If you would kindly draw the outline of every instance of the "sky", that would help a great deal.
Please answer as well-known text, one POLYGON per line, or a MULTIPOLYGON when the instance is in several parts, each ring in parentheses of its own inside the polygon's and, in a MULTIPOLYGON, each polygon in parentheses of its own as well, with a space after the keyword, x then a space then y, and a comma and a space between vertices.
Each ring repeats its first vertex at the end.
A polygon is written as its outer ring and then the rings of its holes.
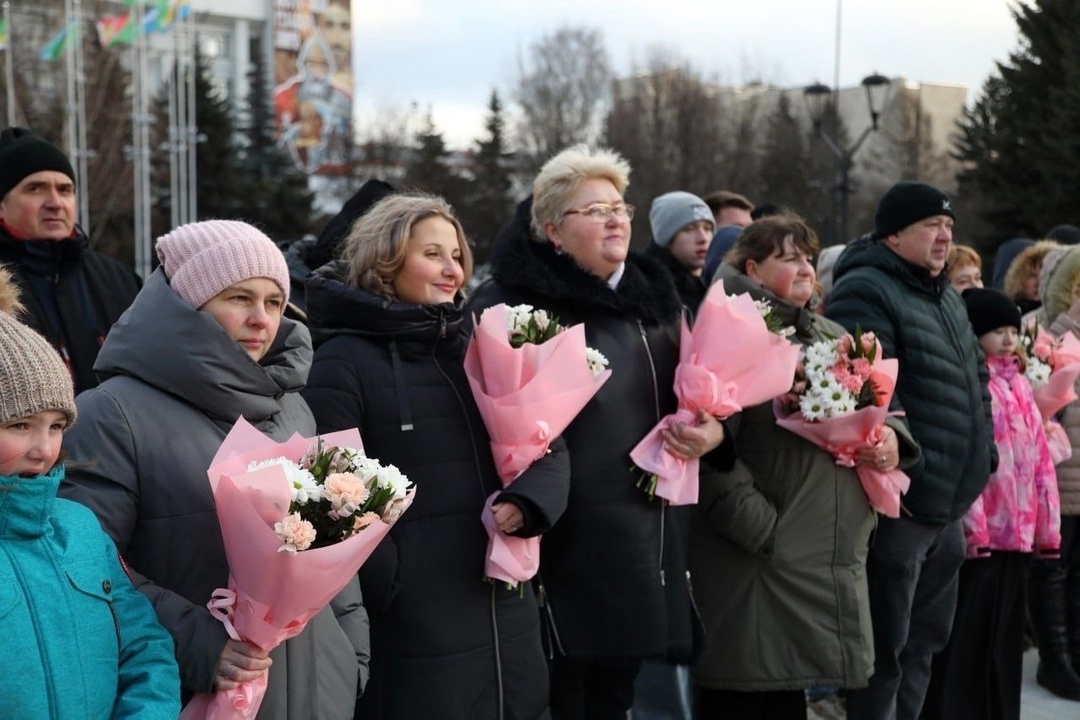
POLYGON ((1005 61, 1018 44, 1016 25, 1008 8, 1023 0, 619 0, 372 0, 353 0, 354 70, 360 136, 375 124, 406 115, 415 102, 414 125, 429 110, 450 147, 462 149, 484 134, 482 125, 491 91, 496 89, 510 110, 519 57, 524 57, 530 45, 562 25, 600 28, 616 74, 627 74, 657 47, 686 59, 705 76, 735 86, 754 79, 787 88, 821 81, 831 85, 834 79, 838 6, 840 18, 839 79, 841 86, 857 85, 864 76, 876 72, 913 81, 966 85, 971 103, 998 61, 1005 61))

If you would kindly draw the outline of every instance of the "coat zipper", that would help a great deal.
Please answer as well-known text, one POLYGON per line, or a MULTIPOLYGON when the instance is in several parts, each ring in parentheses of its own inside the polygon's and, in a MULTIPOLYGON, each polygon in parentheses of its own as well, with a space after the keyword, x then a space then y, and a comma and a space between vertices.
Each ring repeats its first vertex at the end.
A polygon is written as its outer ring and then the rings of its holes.
MULTIPOLYGON (((451 379, 439 362, 436 353, 438 341, 432 347, 431 355, 432 360, 439 372, 450 388, 463 412, 464 424, 468 433, 474 458, 474 464, 480 491, 482 502, 486 502, 486 489, 483 485, 482 465, 477 450, 476 437, 466 411, 466 406, 461 395, 451 379)), ((498 620, 496 609, 496 599, 497 585, 493 584, 491 590, 490 614, 494 644, 494 657, 496 669, 498 714, 499 720, 503 718, 505 705, 501 659, 499 644, 498 620)), ((445 313, 440 316, 440 338, 445 338, 447 333, 447 326, 445 313)))
POLYGON ((120 657, 122 648, 119 618, 113 602, 111 600, 107 602, 113 621, 117 644, 118 657, 120 657))
MULTIPOLYGON (((655 415, 657 423, 661 419, 659 402, 657 374, 645 328, 640 319, 637 323, 650 369, 652 383, 655 415)), ((665 535, 666 501, 660 498, 660 545, 658 563, 659 578, 662 586, 666 585, 665 571, 663 565, 665 546, 665 535)))

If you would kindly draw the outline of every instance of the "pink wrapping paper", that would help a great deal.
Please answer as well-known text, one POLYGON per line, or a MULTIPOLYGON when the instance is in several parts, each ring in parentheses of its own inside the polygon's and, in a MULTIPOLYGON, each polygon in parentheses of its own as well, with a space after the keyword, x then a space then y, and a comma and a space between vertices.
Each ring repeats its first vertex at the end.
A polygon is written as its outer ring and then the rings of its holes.
MULTIPOLYGON (((314 441, 295 435, 283 444, 271 441, 241 417, 224 441, 208 471, 230 570, 228 591, 218 590, 209 605, 216 618, 227 616, 226 627, 231 636, 269 650, 300 633, 312 617, 324 608, 345 586, 390 530, 391 524, 378 520, 353 537, 336 544, 295 553, 279 552, 282 542, 272 528, 288 514, 290 490, 283 468, 274 466, 247 473, 249 462, 285 457, 297 462, 314 441), (235 604, 220 601, 222 596, 229 597, 235 592, 235 604)), ((184 708, 180 718, 254 719, 266 690, 266 674, 261 679, 227 691, 196 695, 184 708)), ((321 436, 325 445, 363 449, 359 433, 354 429, 321 436)), ((416 489, 410 490, 409 504, 416 489)))
POLYGON ((1075 383, 1080 374, 1080 360, 1071 363, 1052 371, 1046 384, 1033 391, 1036 403, 1044 420, 1049 419, 1068 404, 1077 399, 1077 395, 1075 391, 1075 383))
MULTIPOLYGON (((779 401, 773 401, 778 425, 811 442, 833 455, 839 465, 855 468, 857 475, 872 508, 893 519, 900 516, 900 497, 910 487, 910 478, 900 470, 882 471, 856 464, 854 454, 857 449, 874 446, 880 442, 885 419, 889 415, 888 406, 894 392, 899 362, 894 359, 879 359, 874 363, 871 378, 881 395, 881 405, 866 407, 847 414, 811 422, 804 419, 800 410, 786 415, 779 401)), ((879 344, 877 358, 882 354, 879 344)))
POLYGON ((674 505, 696 504, 698 498, 699 461, 678 459, 666 450, 662 431, 678 423, 693 423, 699 408, 721 419, 785 393, 791 388, 800 352, 799 346, 769 330, 752 298, 746 293, 728 298, 720 281, 713 285, 701 306, 692 332, 682 323, 679 365, 676 370, 674 391, 678 399, 678 411, 662 419, 632 450, 631 458, 638 467, 657 476, 656 494, 674 505))
POLYGON ((1048 446, 1052 462, 1055 466, 1068 459, 1071 458, 1073 450, 1066 432, 1062 426, 1057 422, 1052 420, 1045 423, 1045 432, 1048 446))
MULTIPOLYGON (((607 380, 612 371, 607 369, 594 378, 586 362, 584 325, 579 324, 566 329, 542 344, 527 344, 515 349, 509 343, 505 303, 486 309, 478 321, 466 352, 464 366, 474 398, 491 440, 492 453, 501 482, 505 488, 534 462, 545 455, 551 442, 558 438, 607 380)), ((481 516, 490 540, 484 574, 511 585, 531 579, 538 570, 539 538, 520 538, 506 535, 498 530, 491 515, 490 497, 481 516)))

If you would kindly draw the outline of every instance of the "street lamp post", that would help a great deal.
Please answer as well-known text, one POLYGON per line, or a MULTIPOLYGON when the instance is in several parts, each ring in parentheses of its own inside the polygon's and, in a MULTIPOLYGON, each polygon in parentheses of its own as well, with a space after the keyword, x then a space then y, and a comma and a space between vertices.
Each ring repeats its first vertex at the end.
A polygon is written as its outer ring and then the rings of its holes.
MULTIPOLYGON (((864 78, 861 83, 865 90, 872 123, 867 127, 853 144, 844 150, 823 128, 823 121, 828 102, 834 90, 819 82, 804 88, 804 99, 817 136, 822 139, 837 160, 837 182, 832 185, 832 218, 829 230, 830 239, 828 245, 847 242, 848 197, 851 190, 849 182, 850 171, 853 165, 853 157, 871 132, 878 130, 880 116, 885 107, 891 82, 888 77, 875 73, 864 78)), ((838 98, 834 99, 833 108, 834 116, 839 118, 838 98)))

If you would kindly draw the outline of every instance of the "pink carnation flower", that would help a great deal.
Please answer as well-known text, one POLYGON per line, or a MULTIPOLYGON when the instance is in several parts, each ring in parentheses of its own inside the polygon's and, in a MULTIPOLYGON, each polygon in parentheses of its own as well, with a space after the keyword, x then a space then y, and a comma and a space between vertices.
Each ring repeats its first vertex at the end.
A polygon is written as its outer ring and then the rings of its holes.
POLYGON ((1033 346, 1033 355, 1044 362, 1050 364, 1053 350, 1053 343, 1046 335, 1040 334, 1036 339, 1033 346))
POLYGON ((285 544, 277 551, 294 553, 308 549, 315 540, 316 532, 313 526, 309 521, 302 519, 299 513, 293 513, 274 525, 274 531, 285 544))
POLYGON ((869 361, 865 358, 857 358, 851 362, 852 371, 863 381, 869 378, 872 367, 869 361))
POLYGON ((877 343, 876 336, 873 332, 865 332, 861 334, 861 341, 863 353, 866 354, 870 353, 875 347, 877 343))
POLYGON ((362 530, 380 519, 378 514, 369 511, 355 517, 352 529, 354 533, 358 532, 362 530))
POLYGON ((357 476, 351 473, 335 473, 328 475, 323 485, 323 497, 330 502, 333 509, 340 516, 349 516, 367 500, 369 493, 362 480, 357 476))

